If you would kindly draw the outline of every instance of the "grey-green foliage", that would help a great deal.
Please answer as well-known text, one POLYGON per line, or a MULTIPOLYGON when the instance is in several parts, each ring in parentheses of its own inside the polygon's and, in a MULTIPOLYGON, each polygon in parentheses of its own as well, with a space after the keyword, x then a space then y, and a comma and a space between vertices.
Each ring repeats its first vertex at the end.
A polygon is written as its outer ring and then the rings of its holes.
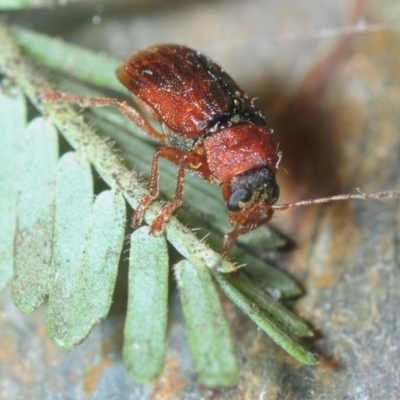
POLYGON ((201 382, 208 386, 231 386, 238 380, 239 368, 234 345, 228 324, 224 317, 222 307, 216 289, 212 283, 212 276, 208 269, 197 267, 184 260, 176 265, 174 269, 180 294, 189 343, 193 359, 194 366, 201 382))
POLYGON ((22 147, 20 138, 25 127, 26 121, 26 105, 22 93, 18 92, 17 94, 14 93, 9 96, 4 95, 0 96, 1 123, 0 132, 0 241, 0 291, 11 281, 13 270, 13 245, 16 227, 17 198, 18 192, 18 183, 20 171, 20 162, 22 154, 22 147))
MULTIPOLYGON (((25 312, 33 311, 48 295, 48 329, 53 340, 63 348, 71 349, 84 340, 96 324, 108 314, 126 225, 124 198, 134 209, 145 192, 137 174, 127 170, 120 159, 68 104, 41 104, 38 98, 42 90, 50 87, 44 76, 19 50, 9 31, 0 24, 0 68, 18 84, 22 90, 45 117, 31 122, 25 132, 25 104, 22 95, 12 99, 6 93, 0 94, 0 105, 7 110, 0 119, 0 152, 0 190, 0 219, 5 229, 1 231, 0 288, 9 282, 14 272, 13 291, 16 304, 25 312), (77 151, 65 154, 58 162, 57 138, 53 125, 77 151), (92 166, 112 189, 99 194, 94 202, 92 166), (39 129, 38 140, 31 134, 33 129, 39 129), (45 160, 38 159, 39 153, 46 154, 45 160), (31 200, 33 208, 25 216, 31 200), (37 253, 30 257, 33 246, 37 253), (41 233, 34 237, 35 228, 41 233)), ((200 379, 206 385, 230 385, 236 382, 238 371, 233 342, 215 290, 215 281, 235 303, 282 347, 303 363, 314 364, 316 357, 294 341, 291 336, 308 336, 311 332, 305 325, 249 280, 221 274, 234 270, 233 264, 225 260, 218 264, 220 256, 173 217, 165 228, 165 237, 185 259, 177 265, 176 271, 194 364, 200 379), (202 335, 199 326, 203 327, 206 335, 202 335)), ((124 362, 130 375, 139 382, 150 381, 161 371, 165 352, 168 276, 168 260, 164 239, 149 236, 146 227, 132 234, 131 243, 127 324, 125 329, 124 362), (147 369, 140 368, 151 359, 147 369)), ((263 279, 270 278, 265 286, 286 296, 300 293, 297 284, 283 273, 275 273, 269 266, 263 279)), ((155 202, 145 215, 145 222, 151 223, 160 210, 160 204, 155 202)), ((73 59, 75 50, 57 42, 73 59)), ((79 57, 92 57, 91 53, 79 48, 79 57)), ((25 33, 24 41, 36 40, 37 36, 25 33)), ((41 47, 44 39, 51 45, 53 39, 40 37, 41 47)), ((99 61, 98 72, 104 69, 99 61)))
POLYGON ((136 382, 148 382, 155 378, 162 370, 164 363, 166 348, 165 340, 167 323, 168 279, 169 261, 165 237, 156 237, 149 235, 148 226, 137 229, 130 237, 131 243, 129 270, 128 306, 124 332, 123 359, 128 373, 136 382))
POLYGON ((16 304, 21 311, 32 312, 44 301, 49 292, 52 274, 53 229, 54 225, 54 197, 55 175, 58 159, 58 135, 54 127, 43 118, 35 118, 26 128, 22 138, 23 153, 20 159, 20 172, 17 203, 17 223, 15 235, 14 250, 13 297, 16 304))

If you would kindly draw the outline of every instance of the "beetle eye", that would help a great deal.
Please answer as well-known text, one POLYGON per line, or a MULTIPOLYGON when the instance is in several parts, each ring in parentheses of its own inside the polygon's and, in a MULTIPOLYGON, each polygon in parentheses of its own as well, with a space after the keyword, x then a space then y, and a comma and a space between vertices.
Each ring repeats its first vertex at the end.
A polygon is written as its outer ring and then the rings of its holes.
POLYGON ((227 202, 227 207, 229 211, 233 212, 238 211, 244 207, 245 203, 249 202, 250 201, 252 197, 252 193, 249 189, 241 188, 234 191, 229 198, 227 202))
POLYGON ((268 192, 268 196, 267 201, 269 204, 274 204, 277 200, 279 197, 280 191, 279 186, 275 183, 277 182, 274 182, 270 184, 268 192))

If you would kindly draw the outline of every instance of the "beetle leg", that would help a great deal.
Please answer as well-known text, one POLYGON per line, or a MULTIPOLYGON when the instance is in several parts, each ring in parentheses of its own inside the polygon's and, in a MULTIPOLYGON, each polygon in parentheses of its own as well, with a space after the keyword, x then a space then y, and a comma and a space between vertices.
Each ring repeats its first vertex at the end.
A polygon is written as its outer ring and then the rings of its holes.
POLYGON ((69 103, 76 104, 83 108, 94 107, 101 107, 114 105, 118 107, 121 112, 138 127, 145 132, 145 133, 161 142, 166 142, 166 137, 155 129, 152 126, 140 113, 126 102, 113 98, 104 98, 100 97, 90 98, 82 97, 75 94, 58 91, 47 90, 42 93, 41 98, 43 102, 58 102, 65 101, 69 103))
POLYGON ((152 223, 150 229, 150 233, 155 235, 159 235, 162 233, 165 223, 171 214, 178 208, 179 208, 183 201, 184 180, 185 176, 185 171, 184 162, 178 166, 178 173, 176 185, 175 195, 173 201, 165 205, 162 209, 160 213, 152 223))
POLYGON ((132 227, 137 227, 141 225, 144 213, 149 206, 152 201, 158 197, 159 193, 159 158, 161 155, 161 147, 154 153, 151 166, 150 187, 148 194, 142 199, 134 213, 132 221, 132 227))
POLYGON ((163 146, 157 150, 153 157, 151 169, 150 186, 149 193, 142 199, 133 216, 132 226, 135 227, 141 224, 144 213, 149 206, 151 202, 157 198, 159 194, 159 158, 162 157, 178 167, 178 173, 175 193, 173 201, 165 205, 150 227, 150 233, 157 235, 161 233, 168 218, 182 203, 183 197, 185 170, 193 170, 199 172, 203 177, 208 178, 210 174, 205 158, 201 155, 194 153, 186 152, 181 149, 163 146))

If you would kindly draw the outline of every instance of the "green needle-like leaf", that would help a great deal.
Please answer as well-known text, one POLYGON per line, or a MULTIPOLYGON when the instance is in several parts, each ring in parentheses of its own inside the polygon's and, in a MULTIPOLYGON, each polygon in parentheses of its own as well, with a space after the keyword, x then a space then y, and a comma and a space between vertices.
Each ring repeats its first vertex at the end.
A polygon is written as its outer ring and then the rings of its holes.
POLYGON ((185 260, 178 263, 175 267, 175 273, 181 298, 183 311, 185 318, 189 343, 193 359, 194 366, 200 381, 207 386, 230 386, 235 384, 238 378, 239 369, 230 330, 226 320, 208 268, 198 268, 185 260))
POLYGON ((13 245, 16 227, 17 193, 17 188, 20 170, 20 163, 22 152, 20 141, 21 134, 26 124, 26 102, 21 93, 13 93, 5 94, 0 88, 0 109, 1 113, 0 122, 0 227, 0 292, 10 282, 13 274, 13 245))
POLYGON ((118 60, 107 57, 98 53, 92 52, 75 45, 66 43, 59 39, 53 39, 49 41, 49 36, 20 28, 13 31, 22 45, 26 44, 26 51, 32 56, 42 63, 56 70, 63 70, 69 73, 74 72, 75 76, 84 81, 90 81, 97 85, 125 92, 122 85, 120 85, 115 75, 115 71, 120 63, 118 60), (84 64, 81 60, 85 60, 84 64))
POLYGON ((27 313, 35 310, 44 300, 48 294, 53 270, 51 265, 53 246, 54 205, 55 176, 58 159, 58 135, 54 127, 42 118, 37 118, 29 124, 23 137, 24 145, 24 153, 21 161, 22 167, 21 176, 19 184, 19 191, 17 213, 17 227, 15 241, 13 292, 14 302, 20 310, 27 313))
POLYGON ((248 316, 262 329, 278 344, 287 352, 292 356, 301 362, 308 365, 314 365, 318 363, 318 358, 290 337, 288 333, 279 325, 274 321, 267 317, 262 308, 258 305, 250 298, 246 297, 240 290, 221 274, 215 272, 214 277, 220 287, 227 296, 248 316))
POLYGON ((149 234, 148 226, 137 229, 131 236, 130 264, 129 269, 128 309, 125 323, 124 334, 123 359, 128 373, 134 381, 141 383, 149 382, 161 373, 164 364, 166 347, 165 342, 167 319, 168 277, 169 262, 165 237, 155 237, 149 234))
POLYGON ((256 286, 244 275, 239 276, 234 274, 227 274, 223 279, 228 284, 239 290, 247 299, 255 304, 262 309, 264 314, 278 325, 285 329, 288 333, 298 337, 308 337, 313 336, 312 330, 298 317, 285 308, 282 304, 277 301, 268 294, 263 291, 256 286))
POLYGON ((73 345, 69 340, 70 322, 75 320, 71 306, 81 272, 80 265, 85 247, 92 211, 93 189, 93 182, 90 164, 81 154, 71 152, 64 155, 59 161, 56 184, 56 199, 53 266, 54 270, 54 279, 49 298, 48 307, 48 326, 49 334, 59 346, 70 349, 73 345))

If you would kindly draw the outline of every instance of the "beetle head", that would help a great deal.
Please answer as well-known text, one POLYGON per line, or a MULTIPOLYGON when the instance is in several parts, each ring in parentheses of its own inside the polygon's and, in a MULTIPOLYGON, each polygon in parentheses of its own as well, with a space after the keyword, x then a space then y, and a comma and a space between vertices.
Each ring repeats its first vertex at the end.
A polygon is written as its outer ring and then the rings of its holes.
MULTIPOLYGON (((223 192, 224 197, 227 202, 227 207, 230 212, 243 214, 243 218, 246 219, 246 214, 245 210, 255 209, 259 210, 258 213, 268 211, 269 207, 276 202, 279 196, 279 187, 276 182, 275 175, 269 168, 264 167, 258 169, 247 171, 241 174, 234 176, 228 183, 224 185, 223 192)), ((240 221, 240 219, 237 221, 242 225, 246 225, 254 221, 240 221)))

